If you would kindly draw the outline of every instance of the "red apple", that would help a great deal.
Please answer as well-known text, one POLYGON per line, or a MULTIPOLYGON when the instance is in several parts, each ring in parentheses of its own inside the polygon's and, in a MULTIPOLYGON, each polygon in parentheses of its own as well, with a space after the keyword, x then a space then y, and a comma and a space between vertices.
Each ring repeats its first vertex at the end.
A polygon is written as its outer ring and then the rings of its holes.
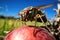
POLYGON ((4 39, 5 40, 55 40, 55 38, 47 31, 43 28, 39 28, 31 26, 24 26, 22 27, 21 27, 17 29, 14 30, 7 35, 4 39))

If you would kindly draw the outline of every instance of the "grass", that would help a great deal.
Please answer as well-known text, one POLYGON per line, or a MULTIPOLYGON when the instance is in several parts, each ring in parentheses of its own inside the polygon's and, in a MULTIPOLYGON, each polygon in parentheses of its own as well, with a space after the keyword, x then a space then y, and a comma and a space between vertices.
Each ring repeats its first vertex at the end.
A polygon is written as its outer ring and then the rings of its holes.
POLYGON ((0 19, 0 35, 4 35, 4 31, 9 31, 13 30, 16 26, 16 28, 22 25, 20 21, 18 19, 17 23, 16 20, 12 19, 0 19), (19 24, 20 24, 20 25, 19 26, 19 24))
MULTIPOLYGON (((10 31, 16 28, 23 26, 25 24, 22 24, 22 21, 21 21, 17 19, 18 20, 12 19, 0 19, 0 35, 4 35, 2 36, 6 35, 5 31, 10 31)), ((30 21, 26 22, 27 25, 31 25, 35 26, 35 22, 33 21, 31 22, 30 21)), ((43 23, 37 22, 36 21, 36 26, 43 26, 41 25, 45 26, 43 23)))

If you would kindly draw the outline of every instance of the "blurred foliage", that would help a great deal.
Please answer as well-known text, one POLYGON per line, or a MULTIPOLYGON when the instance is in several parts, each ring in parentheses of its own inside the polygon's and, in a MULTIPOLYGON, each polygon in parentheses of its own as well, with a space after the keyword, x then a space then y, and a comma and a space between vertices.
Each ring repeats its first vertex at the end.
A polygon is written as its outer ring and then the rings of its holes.
POLYGON ((17 23, 15 19, 1 19, 0 17, 0 35, 4 35, 3 31, 4 32, 5 31, 9 31, 13 30, 13 29, 18 27, 22 25, 20 21, 19 22, 19 19, 17 23), (19 26, 19 24, 20 24, 20 25, 19 26))

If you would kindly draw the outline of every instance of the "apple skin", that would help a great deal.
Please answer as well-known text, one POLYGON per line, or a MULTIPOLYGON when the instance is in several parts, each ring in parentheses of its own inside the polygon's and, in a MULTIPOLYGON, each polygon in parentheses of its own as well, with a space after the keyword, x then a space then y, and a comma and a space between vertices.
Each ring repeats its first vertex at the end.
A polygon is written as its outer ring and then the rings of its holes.
POLYGON ((7 34, 7 36, 3 39, 6 40, 55 40, 55 39, 46 29, 42 28, 40 28, 32 26, 23 26, 21 27, 16 29, 7 34))

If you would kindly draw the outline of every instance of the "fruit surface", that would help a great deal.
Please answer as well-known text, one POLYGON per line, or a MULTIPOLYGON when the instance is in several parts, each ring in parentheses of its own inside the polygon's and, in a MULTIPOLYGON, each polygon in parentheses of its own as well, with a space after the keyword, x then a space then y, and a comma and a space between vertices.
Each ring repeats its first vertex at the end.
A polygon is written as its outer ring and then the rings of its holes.
POLYGON ((48 31, 43 28, 41 28, 30 26, 23 26, 19 28, 14 30, 9 33, 8 34, 4 39, 5 40, 55 40, 55 39, 48 31))

